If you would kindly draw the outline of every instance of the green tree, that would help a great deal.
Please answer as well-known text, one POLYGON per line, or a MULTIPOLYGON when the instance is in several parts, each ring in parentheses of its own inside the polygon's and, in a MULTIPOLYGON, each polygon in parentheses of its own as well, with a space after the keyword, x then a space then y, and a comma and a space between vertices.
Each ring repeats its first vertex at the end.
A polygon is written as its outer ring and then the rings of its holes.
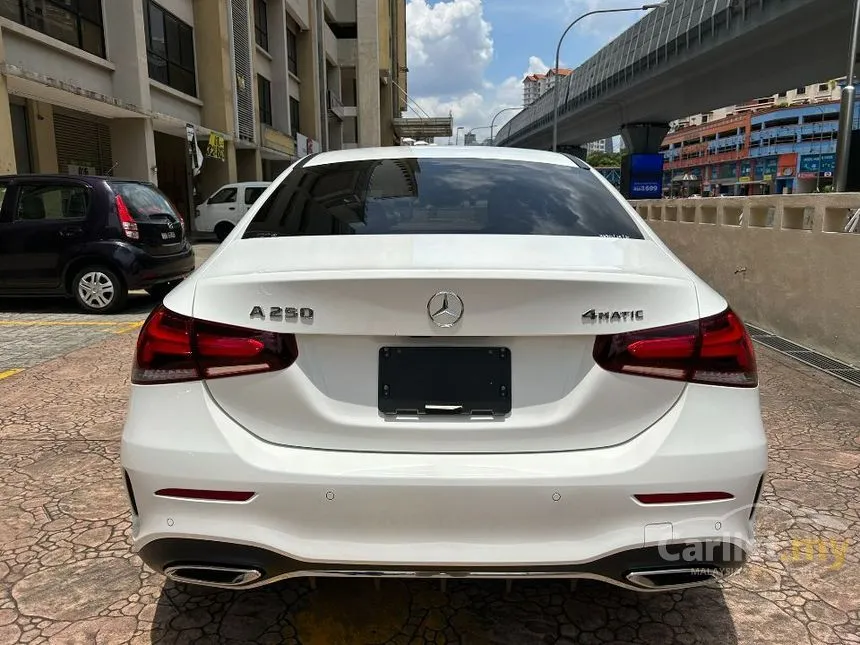
POLYGON ((593 152, 587 156, 587 163, 594 167, 620 167, 623 155, 622 153, 615 153, 593 152))

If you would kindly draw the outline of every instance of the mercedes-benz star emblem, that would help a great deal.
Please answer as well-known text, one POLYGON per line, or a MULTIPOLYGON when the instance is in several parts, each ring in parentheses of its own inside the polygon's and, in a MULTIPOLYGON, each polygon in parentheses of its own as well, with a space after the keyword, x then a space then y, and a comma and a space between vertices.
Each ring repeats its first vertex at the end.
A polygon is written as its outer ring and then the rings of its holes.
POLYGON ((462 299, 455 293, 448 291, 440 291, 432 296, 427 304, 427 311, 430 318, 437 326, 445 328, 454 326, 461 318, 464 312, 464 305, 462 299))

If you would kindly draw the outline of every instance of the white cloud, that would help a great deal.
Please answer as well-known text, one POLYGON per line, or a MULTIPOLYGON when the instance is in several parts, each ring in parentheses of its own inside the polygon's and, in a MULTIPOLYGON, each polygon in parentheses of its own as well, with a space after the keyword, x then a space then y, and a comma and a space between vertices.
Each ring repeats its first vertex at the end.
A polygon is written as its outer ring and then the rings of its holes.
POLYGON ((542 59, 536 56, 530 56, 529 59, 529 63, 528 67, 527 74, 538 74, 545 73, 549 69, 549 65, 545 64, 542 59))
MULTIPOLYGON (((536 56, 529 57, 528 68, 518 77, 511 76, 497 85, 486 81, 485 73, 493 57, 494 47, 490 24, 484 19, 482 0, 446 0, 429 5, 428 0, 407 0, 407 32, 410 99, 432 116, 453 115, 455 132, 461 125, 466 133, 474 127, 479 141, 489 136, 491 119, 503 108, 522 105, 522 79, 526 74, 545 71, 549 68, 536 56)), ((514 109, 497 116, 496 129, 516 114, 514 109)), ((412 110, 408 116, 417 116, 412 110)))
MULTIPOLYGON (((595 36, 599 41, 608 43, 636 22, 646 15, 647 11, 632 11, 593 15, 584 18, 572 28, 568 36, 574 36, 574 30, 581 35, 595 36)), ((632 2, 628 0, 565 0, 562 6, 564 10, 563 19, 569 22, 585 13, 601 9, 616 9, 636 6, 638 2, 632 2)))
POLYGON ((452 0, 429 5, 427 0, 410 0, 407 5, 407 38, 410 75, 410 82, 423 93, 436 96, 455 95, 478 87, 483 79, 483 73, 493 56, 493 44, 490 25, 484 20, 481 0, 452 0))

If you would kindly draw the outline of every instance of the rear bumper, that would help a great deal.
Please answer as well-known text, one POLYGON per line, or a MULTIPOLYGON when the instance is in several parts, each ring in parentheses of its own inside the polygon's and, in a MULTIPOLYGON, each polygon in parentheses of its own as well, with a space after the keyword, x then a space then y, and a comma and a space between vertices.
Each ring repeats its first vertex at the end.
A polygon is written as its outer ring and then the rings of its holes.
POLYGON ((741 569, 747 560, 747 552, 736 543, 717 541, 634 548, 584 563, 570 563, 551 566, 539 565, 525 567, 509 566, 412 566, 387 564, 381 569, 347 563, 337 565, 301 561, 277 552, 253 546, 197 539, 163 538, 147 543, 138 554, 150 566, 177 581, 226 588, 253 588, 290 578, 310 576, 358 577, 441 578, 542 578, 593 579, 640 591, 662 591, 696 586, 733 575, 741 569), (684 559, 683 552, 693 546, 698 557, 684 559))
POLYGON ((590 577, 645 591, 649 585, 627 578, 635 570, 737 569, 754 547, 753 506, 768 462, 756 390, 735 390, 721 403, 721 389, 691 385, 674 410, 652 428, 627 443, 605 449, 533 454, 379 454, 299 449, 263 442, 232 421, 211 401, 203 384, 198 384, 134 386, 122 442, 122 465, 129 478, 133 510, 132 547, 156 571, 179 565, 250 567, 262 573, 244 586, 257 586, 279 578, 304 575, 409 575, 590 577), (698 503, 644 505, 633 498, 637 493, 727 491, 733 499, 698 503), (248 491, 255 494, 245 502, 198 501, 154 494, 164 488, 248 491), (673 552, 670 544, 701 545, 673 552))
POLYGON ((126 278, 129 290, 143 289, 161 283, 182 279, 195 270, 195 258, 192 244, 186 244, 185 248, 179 253, 161 256, 149 254, 139 249, 133 249, 126 268, 126 278))

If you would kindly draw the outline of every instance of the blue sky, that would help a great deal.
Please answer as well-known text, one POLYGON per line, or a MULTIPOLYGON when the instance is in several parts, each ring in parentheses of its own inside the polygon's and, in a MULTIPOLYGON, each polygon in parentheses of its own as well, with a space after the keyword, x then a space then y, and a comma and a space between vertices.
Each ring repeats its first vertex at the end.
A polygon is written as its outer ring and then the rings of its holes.
MULTIPOLYGON (((453 112, 456 127, 463 126, 467 129, 487 125, 500 108, 522 104, 522 80, 526 73, 545 70, 553 64, 558 39, 569 22, 586 11, 636 5, 628 0, 407 0, 407 19, 409 83, 409 97, 430 115, 443 116, 453 112)), ((575 68, 643 15, 639 12, 590 16, 574 27, 565 39, 561 54, 561 65, 575 68)), ((512 111, 497 118, 497 125, 502 124, 516 112, 512 111)), ((475 131, 479 140, 490 134, 487 128, 475 131)))

